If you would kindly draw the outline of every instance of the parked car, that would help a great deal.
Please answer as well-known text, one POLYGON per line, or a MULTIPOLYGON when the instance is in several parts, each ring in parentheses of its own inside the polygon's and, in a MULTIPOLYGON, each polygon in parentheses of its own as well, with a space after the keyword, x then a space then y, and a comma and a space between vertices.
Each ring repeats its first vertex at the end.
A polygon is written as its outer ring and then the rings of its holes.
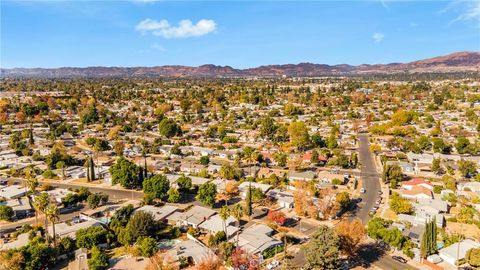
POLYGON ((365 193, 366 192, 365 188, 361 188, 360 191, 360 193, 365 193))
POLYGON ((404 258, 400 256, 392 256, 392 259, 398 262, 406 264, 404 263, 407 263, 407 260, 404 258))
POLYGON ((266 267, 266 268, 270 270, 271 269, 273 269, 279 266, 280 263, 278 262, 280 261, 274 260, 273 261, 269 263, 266 267))

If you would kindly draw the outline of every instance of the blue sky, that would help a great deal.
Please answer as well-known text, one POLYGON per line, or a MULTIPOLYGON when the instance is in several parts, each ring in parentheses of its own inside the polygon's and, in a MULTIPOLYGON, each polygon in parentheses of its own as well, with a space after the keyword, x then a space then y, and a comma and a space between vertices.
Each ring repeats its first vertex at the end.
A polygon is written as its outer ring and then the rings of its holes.
POLYGON ((480 51, 480 1, 320 1, 311 2, 265 1, 156 1, 152 0, 112 1, 21 1, 1 0, 1 11, 0 67, 5 68, 19 67, 106 66, 151 66, 175 64, 195 66, 206 64, 228 65, 238 68, 254 67, 260 65, 307 62, 333 64, 350 64, 404 62, 442 55, 458 51, 480 51))

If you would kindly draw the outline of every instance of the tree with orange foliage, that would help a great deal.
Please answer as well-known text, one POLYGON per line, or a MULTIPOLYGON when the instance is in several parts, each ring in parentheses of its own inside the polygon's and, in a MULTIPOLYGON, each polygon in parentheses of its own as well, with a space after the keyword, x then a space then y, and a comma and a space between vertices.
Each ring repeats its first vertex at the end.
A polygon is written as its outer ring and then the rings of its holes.
POLYGON ((358 247, 364 240, 366 238, 366 234, 365 227, 360 219, 355 219, 350 222, 346 220, 341 222, 335 226, 335 230, 340 239, 341 244, 340 246, 343 251, 346 255, 351 256, 355 255, 358 247))
POLYGON ((370 127, 371 121, 372 123, 374 119, 374 115, 371 113, 369 113, 366 117, 365 121, 368 127, 369 125, 370 127))
POLYGON ((297 215, 303 216, 307 216, 307 215, 312 212, 308 210, 308 206, 313 204, 311 199, 312 195, 312 193, 308 184, 306 181, 298 180, 294 182, 295 190, 293 193, 294 201, 294 210, 297 215))
POLYGON ((18 123, 24 123, 26 119, 26 116, 24 112, 20 111, 15 114, 15 118, 18 123))
POLYGON ((279 225, 283 225, 286 220, 286 216, 284 212, 280 211, 275 211, 269 210, 267 217, 270 221, 275 223, 279 225))
POLYGON ((145 269, 148 270, 177 270, 180 268, 171 262, 170 258, 166 257, 164 253, 160 252, 157 252, 154 256, 150 257, 150 262, 145 269))
POLYGON ((255 270, 260 269, 260 265, 258 256, 252 255, 251 255, 242 249, 240 248, 236 248, 233 252, 231 256, 232 267, 236 269, 255 270))
POLYGON ((8 114, 5 112, 0 112, 0 124, 6 124, 8 119, 8 114))
POLYGON ((234 181, 227 181, 226 184, 225 191, 228 195, 233 196, 238 194, 238 184, 234 181))
POLYGON ((202 261, 193 268, 196 270, 225 270, 226 268, 222 263, 219 258, 213 255, 211 256, 209 256, 202 261))

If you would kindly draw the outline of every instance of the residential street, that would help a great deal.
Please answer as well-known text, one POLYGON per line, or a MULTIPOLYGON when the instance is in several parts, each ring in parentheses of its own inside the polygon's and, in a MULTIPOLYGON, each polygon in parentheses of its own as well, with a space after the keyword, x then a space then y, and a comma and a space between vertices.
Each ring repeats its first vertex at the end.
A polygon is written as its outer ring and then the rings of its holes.
MULTIPOLYGON (((356 217, 360 218, 365 226, 370 218, 369 212, 375 204, 376 199, 379 197, 378 193, 381 189, 380 182, 380 177, 377 171, 372 153, 370 151, 369 134, 363 133, 358 135, 359 143, 358 153, 359 151, 359 159, 361 166, 361 170, 363 187, 367 191, 361 196, 362 200, 360 208, 356 213, 356 217)), ((388 254, 384 255, 380 255, 376 252, 371 250, 365 252, 361 257, 371 263, 375 266, 385 270, 398 269, 398 270, 405 269, 417 269, 409 265, 400 263, 392 259, 388 254), (378 256, 383 256, 379 258, 378 256)))
MULTIPOLYGON (((95 187, 94 184, 80 183, 63 183, 56 181, 46 181, 40 180, 39 183, 42 184, 48 184, 54 187, 65 188, 76 188, 87 187, 91 192, 95 193, 100 192, 108 195, 110 201, 115 201, 125 199, 135 199, 139 200, 143 199, 143 192, 139 191, 122 190, 122 189, 102 187, 95 187)), ((17 222, 6 224, 4 225, 0 225, 0 231, 7 231, 26 224, 32 224, 35 220, 35 216, 30 218, 24 219, 17 222)), ((60 221, 68 220, 76 216, 86 209, 80 209, 75 211, 60 215, 60 221)), ((43 223, 43 217, 39 217, 39 222, 41 219, 43 223)), ((18 181, 20 179, 13 179, 14 181, 18 181)))
POLYGON ((369 147, 370 147, 368 134, 358 134, 359 146, 358 150, 361 167, 362 186, 367 191, 361 195, 362 201, 360 205, 359 209, 356 214, 356 217, 360 218, 365 225, 369 218, 369 212, 375 204, 376 199, 379 197, 378 193, 381 189, 379 181, 379 176, 371 153, 369 147))

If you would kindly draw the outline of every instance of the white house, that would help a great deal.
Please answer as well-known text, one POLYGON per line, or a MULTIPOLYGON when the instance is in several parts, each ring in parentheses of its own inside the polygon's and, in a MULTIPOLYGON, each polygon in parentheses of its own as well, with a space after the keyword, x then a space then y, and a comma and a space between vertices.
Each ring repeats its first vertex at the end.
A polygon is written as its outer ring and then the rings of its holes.
POLYGON ((241 197, 245 199, 248 191, 249 186, 251 183, 251 187, 252 189, 254 188, 262 190, 263 193, 266 193, 271 187, 271 185, 245 181, 239 185, 238 189, 241 197))
POLYGON ((479 248, 480 244, 478 242, 468 239, 466 239, 462 241, 451 245, 440 250, 439 251, 439 256, 445 261, 452 265, 455 265, 457 261, 464 259, 466 255, 467 251, 473 248, 479 248))

